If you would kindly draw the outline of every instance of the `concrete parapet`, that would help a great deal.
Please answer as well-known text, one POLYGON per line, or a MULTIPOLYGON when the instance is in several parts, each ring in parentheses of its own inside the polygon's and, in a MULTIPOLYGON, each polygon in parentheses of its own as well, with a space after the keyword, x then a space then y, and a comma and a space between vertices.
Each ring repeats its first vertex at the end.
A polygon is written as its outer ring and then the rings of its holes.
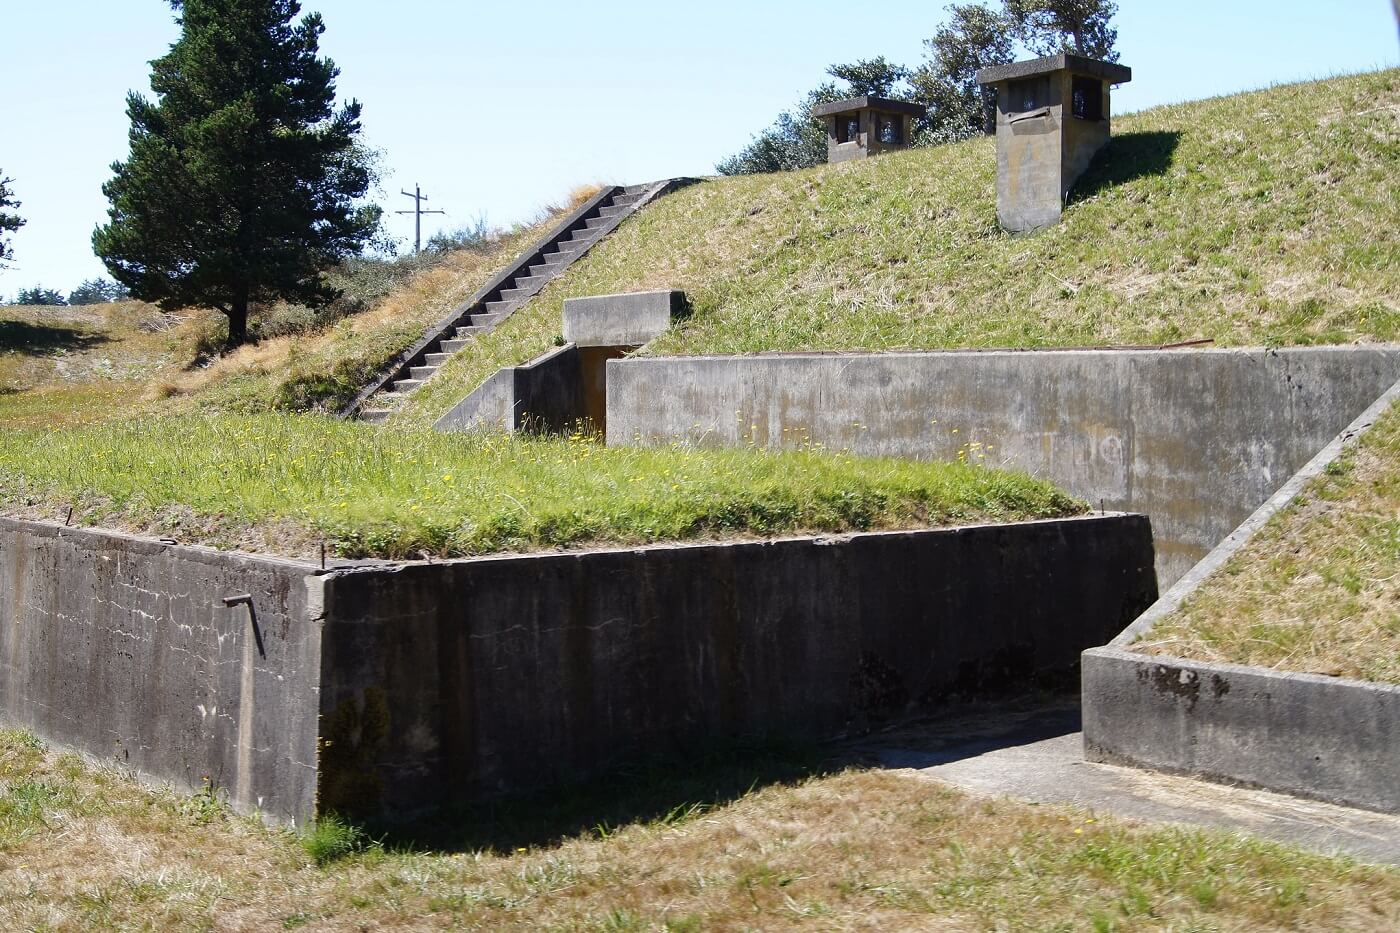
POLYGON ((683 754, 741 739, 814 739, 865 728, 955 696, 1007 690, 1073 675, 1083 648, 1103 643, 1156 598, 1150 526, 1141 515, 1099 515, 1063 520, 931 530, 595 550, 330 569, 31 522, 0 520, 0 720, 152 778, 194 790, 207 777, 239 811, 299 822, 332 810, 354 817, 389 820, 492 795, 563 784, 638 758, 683 754))
POLYGON ((1160 580, 1167 586, 1186 572, 1400 375, 1400 345, 1283 349, 1102 350, 791 354, 732 357, 630 358, 607 363, 607 435, 609 444, 669 444, 677 439, 708 446, 796 447, 811 443, 865 455, 944 459, 963 455, 1026 470, 1106 508, 1148 513, 1153 519, 1160 580))
POLYGON ((567 299, 563 305, 563 338, 581 347, 638 347, 665 333, 673 321, 686 314, 685 292, 677 289, 567 299))

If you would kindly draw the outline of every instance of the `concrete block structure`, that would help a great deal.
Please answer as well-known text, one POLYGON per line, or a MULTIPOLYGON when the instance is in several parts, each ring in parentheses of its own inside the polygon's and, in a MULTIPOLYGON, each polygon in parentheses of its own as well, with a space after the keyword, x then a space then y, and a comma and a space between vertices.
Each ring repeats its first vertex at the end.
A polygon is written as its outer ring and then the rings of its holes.
POLYGON ((503 368, 457 404, 434 424, 439 431, 501 430, 557 433, 571 431, 581 426, 600 432, 606 431, 606 362, 622 357, 664 333, 673 321, 687 313, 689 305, 683 290, 658 290, 568 299, 563 306, 563 345, 520 366, 503 368))
POLYGON ((1067 53, 1057 55, 980 70, 976 78, 981 85, 994 87, 997 95, 996 133, 998 170, 997 177, 998 218, 1002 226, 1010 232, 1028 232, 1058 223, 1069 191, 1110 137, 1110 87, 1131 81, 1131 68, 1067 53))
POLYGON ((813 107, 812 116, 825 120, 828 134, 828 162, 833 163, 862 158, 908 148, 913 130, 913 121, 926 115, 926 108, 917 104, 869 95, 863 95, 813 107))
POLYGON ((563 303, 563 336, 565 341, 581 347, 639 347, 664 333, 674 320, 685 313, 686 301, 684 292, 679 290, 652 291, 568 299, 563 303))

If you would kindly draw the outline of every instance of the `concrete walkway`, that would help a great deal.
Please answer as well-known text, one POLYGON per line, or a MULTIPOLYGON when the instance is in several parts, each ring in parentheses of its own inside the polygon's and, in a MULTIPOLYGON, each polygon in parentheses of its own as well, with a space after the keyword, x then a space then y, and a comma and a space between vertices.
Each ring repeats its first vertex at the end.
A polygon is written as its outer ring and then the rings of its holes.
POLYGON ((884 767, 913 769, 923 776, 952 784, 972 793, 1011 797, 1037 803, 1071 805, 1130 819, 1232 829, 1330 854, 1348 854, 1364 861, 1400 864, 1400 817, 1324 804, 1283 795, 1129 768, 1084 762, 1077 702, 1058 701, 1050 707, 989 709, 941 722, 911 725, 864 739, 851 748, 857 760, 884 767))

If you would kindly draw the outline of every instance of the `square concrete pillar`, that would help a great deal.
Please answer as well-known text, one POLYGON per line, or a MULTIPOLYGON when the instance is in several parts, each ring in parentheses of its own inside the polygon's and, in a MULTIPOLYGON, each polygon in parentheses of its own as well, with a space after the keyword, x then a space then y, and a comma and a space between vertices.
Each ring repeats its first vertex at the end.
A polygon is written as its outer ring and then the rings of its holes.
POLYGON ((1110 136, 1110 86, 1131 81, 1131 68, 1062 52, 1058 55, 980 70, 976 78, 980 84, 995 87, 997 98, 996 126, 998 221, 1010 232, 1027 232, 1058 223, 1068 193, 1110 136))
POLYGON ((919 104, 866 95, 820 105, 812 109, 812 116, 825 120, 828 137, 828 162, 833 163, 872 156, 885 152, 908 148, 912 137, 914 120, 926 115, 926 108, 919 104))

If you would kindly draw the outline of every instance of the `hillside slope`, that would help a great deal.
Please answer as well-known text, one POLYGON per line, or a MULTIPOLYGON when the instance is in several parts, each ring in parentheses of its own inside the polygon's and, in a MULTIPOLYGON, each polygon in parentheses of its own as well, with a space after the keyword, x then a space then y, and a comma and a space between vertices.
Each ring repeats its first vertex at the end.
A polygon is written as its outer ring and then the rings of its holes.
POLYGON ((1400 405, 1390 408, 1351 450, 1310 483, 1303 494, 1272 520, 1174 614, 1158 625, 1134 649, 1158 654, 1400 684, 1400 405))
POLYGON ((559 331, 564 298, 666 287, 684 288, 693 300, 694 317, 646 351, 655 354, 700 354, 792 350, 1146 344, 1211 338, 1219 345, 1270 345, 1400 339, 1400 241, 1394 221, 1400 210, 1400 72, 1394 69, 1158 108, 1115 120, 1115 139, 1075 191, 1062 225, 1032 237, 1007 236, 995 223, 994 141, 985 139, 797 172, 712 180, 669 196, 629 222, 479 345, 455 357, 422 391, 403 417, 429 418, 443 412, 497 369, 547 351, 559 331))

